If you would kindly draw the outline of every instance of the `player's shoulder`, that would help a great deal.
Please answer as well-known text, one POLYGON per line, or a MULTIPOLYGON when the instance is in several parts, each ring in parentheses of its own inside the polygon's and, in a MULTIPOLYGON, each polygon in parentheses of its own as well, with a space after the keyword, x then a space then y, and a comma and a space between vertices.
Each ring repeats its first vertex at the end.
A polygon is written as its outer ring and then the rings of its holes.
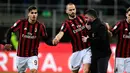
POLYGON ((36 23, 41 26, 45 26, 44 23, 37 20, 36 23))
POLYGON ((65 24, 71 21, 68 19, 64 19, 66 20, 61 23, 63 24, 65 24))
POLYGON ((20 23, 25 21, 25 19, 20 19, 16 21, 13 26, 16 26, 20 24, 20 23))
POLYGON ((121 19, 123 20, 120 20, 116 23, 122 23, 126 21, 125 19, 121 19))
POLYGON ((84 14, 81 14, 77 16, 84 17, 86 16, 84 14))
POLYGON ((121 25, 127 22, 126 21, 124 18, 123 20, 116 21, 118 22, 115 24, 121 25))
POLYGON ((16 21, 17 25, 18 23, 27 21, 27 19, 23 18, 20 19, 16 21))
POLYGON ((83 18, 85 18, 85 15, 84 14, 80 14, 79 16, 78 14, 78 17, 83 18))
POLYGON ((36 23, 40 24, 44 24, 42 23, 41 22, 37 20, 36 23))
POLYGON ((88 17, 87 17, 83 14, 81 14, 77 16, 81 19, 79 20, 81 20, 85 22, 86 23, 88 19, 88 17))

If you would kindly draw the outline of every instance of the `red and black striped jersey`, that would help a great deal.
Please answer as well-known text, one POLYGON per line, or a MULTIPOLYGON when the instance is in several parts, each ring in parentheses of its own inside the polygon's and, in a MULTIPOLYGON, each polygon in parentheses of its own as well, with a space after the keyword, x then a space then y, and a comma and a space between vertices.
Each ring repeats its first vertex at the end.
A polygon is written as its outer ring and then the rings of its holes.
POLYGON ((130 57, 130 24, 126 22, 128 21, 124 20, 126 19, 122 20, 116 23, 116 24, 112 29, 113 36, 114 35, 118 35, 118 40, 116 50, 116 57, 122 57, 123 58, 130 57))
POLYGON ((44 24, 41 23, 37 21, 35 22, 37 23, 31 24, 28 22, 28 19, 21 19, 23 20, 18 20, 11 28, 12 31, 14 32, 18 31, 19 33, 19 39, 18 44, 17 55, 23 57, 27 57, 31 56, 38 55, 38 49, 41 35, 44 39, 44 37, 48 37, 47 36, 46 30, 44 24))
POLYGON ((73 52, 77 51, 82 50, 89 47, 90 45, 89 44, 91 43, 87 42, 86 43, 82 41, 82 36, 87 36, 88 32, 88 31, 85 26, 86 22, 86 18, 82 15, 78 15, 80 16, 75 16, 77 17, 71 20, 70 18, 70 20, 66 20, 62 25, 61 27, 61 31, 66 32, 69 37, 70 37, 72 46, 73 48, 73 52))

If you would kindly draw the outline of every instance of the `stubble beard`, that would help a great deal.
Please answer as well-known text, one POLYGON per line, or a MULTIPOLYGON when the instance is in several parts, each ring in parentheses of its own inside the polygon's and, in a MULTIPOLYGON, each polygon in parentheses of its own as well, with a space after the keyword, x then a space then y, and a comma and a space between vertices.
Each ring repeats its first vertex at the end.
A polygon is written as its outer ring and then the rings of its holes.
POLYGON ((75 18, 76 14, 74 12, 73 14, 69 14, 69 17, 74 18, 75 18))

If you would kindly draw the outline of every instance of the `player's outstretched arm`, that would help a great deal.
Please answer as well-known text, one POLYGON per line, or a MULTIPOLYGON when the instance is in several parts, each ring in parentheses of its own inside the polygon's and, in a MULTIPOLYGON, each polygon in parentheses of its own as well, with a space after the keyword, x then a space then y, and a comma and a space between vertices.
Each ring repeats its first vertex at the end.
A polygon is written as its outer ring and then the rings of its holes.
POLYGON ((52 41, 53 45, 57 45, 61 39, 63 37, 64 33, 63 31, 60 31, 52 41))

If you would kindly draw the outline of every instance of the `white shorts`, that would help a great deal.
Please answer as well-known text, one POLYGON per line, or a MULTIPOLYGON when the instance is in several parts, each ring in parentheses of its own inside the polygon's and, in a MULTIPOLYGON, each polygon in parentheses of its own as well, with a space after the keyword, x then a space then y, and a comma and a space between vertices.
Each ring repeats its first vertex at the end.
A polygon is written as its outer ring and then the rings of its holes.
POLYGON ((89 48, 85 49, 83 49, 83 50, 72 53, 71 57, 70 55, 69 66, 71 70, 78 70, 80 68, 82 64, 90 64, 91 62, 91 57, 92 53, 91 55, 91 49, 89 48))
POLYGON ((38 57, 37 56, 27 57, 21 57, 17 56, 16 59, 16 66, 18 70, 18 72, 22 71, 23 72, 27 69, 25 68, 29 68, 31 70, 32 69, 36 69, 37 71, 38 67, 38 57))
POLYGON ((125 73, 130 73, 130 57, 128 58, 116 58, 116 73, 122 73, 127 72, 125 73))

